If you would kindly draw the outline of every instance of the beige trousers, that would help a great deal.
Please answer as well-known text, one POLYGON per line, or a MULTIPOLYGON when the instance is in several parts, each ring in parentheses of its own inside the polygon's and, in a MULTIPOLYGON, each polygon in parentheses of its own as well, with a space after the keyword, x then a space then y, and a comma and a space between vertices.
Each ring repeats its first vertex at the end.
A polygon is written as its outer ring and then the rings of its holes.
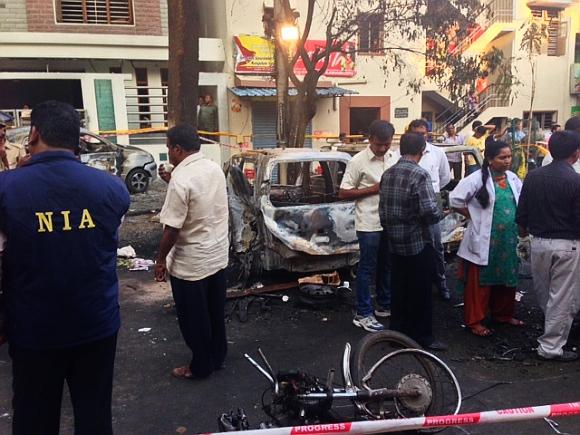
POLYGON ((534 287, 539 304, 545 316, 544 333, 538 339, 537 353, 544 357, 552 357, 561 355, 568 338, 575 314, 580 308, 580 240, 548 239, 533 237, 531 244, 531 263, 534 287))

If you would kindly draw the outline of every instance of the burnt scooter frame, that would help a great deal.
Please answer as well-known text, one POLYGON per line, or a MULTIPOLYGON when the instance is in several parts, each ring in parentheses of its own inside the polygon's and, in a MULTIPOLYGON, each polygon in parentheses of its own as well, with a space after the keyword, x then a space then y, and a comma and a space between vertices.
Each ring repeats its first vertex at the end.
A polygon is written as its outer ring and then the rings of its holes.
MULTIPOLYGON (((372 389, 367 383, 379 366, 389 359, 404 354, 411 354, 420 359, 424 358, 444 371, 454 385, 457 398, 457 404, 453 413, 458 414, 461 404, 461 392, 456 377, 446 364, 435 356, 423 350, 414 348, 407 348, 396 350, 385 355, 376 362, 361 379, 362 388, 355 385, 352 378, 351 365, 351 345, 346 343, 343 355, 342 366, 342 374, 345 388, 334 388, 334 370, 330 370, 325 385, 321 383, 314 377, 296 371, 275 375, 271 365, 260 348, 258 352, 264 364, 265 368, 248 355, 244 354, 245 358, 270 382, 273 390, 273 399, 283 403, 294 412, 302 422, 312 420, 323 422, 330 419, 330 415, 333 399, 346 399, 351 401, 358 412, 358 416, 364 419, 376 419, 385 417, 374 412, 366 405, 379 400, 393 400, 397 404, 397 399, 404 401, 407 406, 418 412, 426 412, 432 401, 434 393, 427 380, 416 374, 409 374, 400 380, 396 389, 388 388, 372 389), (296 394, 290 399, 288 391, 280 386, 285 382, 295 382, 302 379, 309 386, 308 391, 296 394)), ((397 405, 396 408, 400 417, 406 417, 397 405)))

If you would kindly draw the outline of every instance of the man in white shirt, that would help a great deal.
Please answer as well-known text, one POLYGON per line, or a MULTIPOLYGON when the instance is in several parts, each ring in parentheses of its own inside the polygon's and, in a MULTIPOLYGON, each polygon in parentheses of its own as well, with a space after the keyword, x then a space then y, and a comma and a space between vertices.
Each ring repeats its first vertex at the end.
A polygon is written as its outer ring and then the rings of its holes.
POLYGON ((356 280, 357 304, 357 312, 353 321, 355 325, 371 332, 383 330, 384 326, 376 320, 375 315, 379 317, 390 317, 391 286, 388 245, 384 237, 379 215, 379 183, 384 171, 395 164, 400 156, 398 152, 390 150, 395 128, 388 121, 376 120, 371 125, 369 129, 369 147, 355 155, 348 164, 340 187, 339 199, 354 200, 356 208, 355 225, 359 242, 360 256, 356 280), (373 308, 370 291, 371 283, 376 283, 376 296, 378 307, 373 314, 373 308))
MULTIPOLYGON (((461 135, 457 134, 455 124, 450 123, 445 126, 444 144, 449 145, 463 145, 466 139, 461 135)), ((450 167, 453 172, 453 177, 457 180, 461 179, 462 175, 462 160, 463 156, 462 153, 448 153, 447 157, 450 167)))
MULTIPOLYGON (((451 173, 445 152, 430 143, 427 143, 425 151, 419 163, 430 175, 435 193, 440 201, 440 191, 451 181, 451 173)), ((445 270, 444 248, 441 239, 441 231, 439 223, 433 225, 432 232, 434 237, 433 244, 436 254, 436 275, 434 282, 443 300, 450 300, 450 292, 447 286, 445 270)), ((411 122, 409 126, 409 132, 419 134, 426 137, 428 130, 427 124, 423 119, 418 119, 411 122)))
POLYGON ((155 268, 156 281, 164 281, 169 273, 180 329, 187 346, 191 349, 193 356, 189 365, 173 369, 172 375, 185 379, 204 378, 223 366, 227 350, 224 310, 226 297, 226 278, 225 269, 228 264, 229 239, 228 234, 228 208, 225 176, 220 166, 203 156, 200 151, 200 141, 195 128, 189 125, 179 125, 167 130, 167 145, 169 161, 176 168, 170 173, 160 169, 160 177, 169 183, 165 201, 159 218, 164 228, 155 268))

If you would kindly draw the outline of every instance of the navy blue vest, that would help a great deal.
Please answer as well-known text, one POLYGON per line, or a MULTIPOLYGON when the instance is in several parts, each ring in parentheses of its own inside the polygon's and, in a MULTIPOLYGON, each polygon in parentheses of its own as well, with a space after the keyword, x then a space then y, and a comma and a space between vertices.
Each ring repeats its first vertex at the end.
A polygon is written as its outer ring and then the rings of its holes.
POLYGON ((0 228, 8 238, 3 257, 3 285, 6 297, 9 341, 19 347, 31 349, 45 349, 69 347, 105 338, 117 332, 120 326, 116 265, 117 233, 123 216, 129 208, 130 197, 122 180, 106 172, 85 166, 76 159, 73 154, 65 151, 51 151, 34 155, 25 167, 0 173, 0 228))

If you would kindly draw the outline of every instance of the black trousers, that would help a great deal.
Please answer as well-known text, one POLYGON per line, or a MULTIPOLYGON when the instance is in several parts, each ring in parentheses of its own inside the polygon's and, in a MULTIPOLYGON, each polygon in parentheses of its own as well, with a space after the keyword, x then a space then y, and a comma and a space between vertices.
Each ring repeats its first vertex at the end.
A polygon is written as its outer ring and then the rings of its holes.
POLYGON ((431 344, 434 340, 432 332, 432 284, 435 271, 435 253, 432 245, 428 245, 417 255, 410 256, 392 255, 392 292, 390 329, 404 333, 423 346, 431 344))
POLYGON ((74 412, 75 428, 74 435, 109 435, 113 434, 112 425, 111 404, 114 364, 117 338, 117 334, 104 339, 70 348, 45 350, 33 350, 23 349, 11 344, 8 352, 12 358, 13 376, 13 407, 14 411, 13 424, 13 435, 53 435, 59 434, 61 406, 64 384, 66 380, 69 389, 74 412))
POLYGON ((187 281, 171 276, 171 285, 177 312, 179 326, 183 337, 192 354, 190 369, 194 376, 201 378, 209 376, 214 370, 218 370, 224 362, 227 351, 227 343, 224 313, 226 297, 226 278, 225 269, 199 281, 187 281))

